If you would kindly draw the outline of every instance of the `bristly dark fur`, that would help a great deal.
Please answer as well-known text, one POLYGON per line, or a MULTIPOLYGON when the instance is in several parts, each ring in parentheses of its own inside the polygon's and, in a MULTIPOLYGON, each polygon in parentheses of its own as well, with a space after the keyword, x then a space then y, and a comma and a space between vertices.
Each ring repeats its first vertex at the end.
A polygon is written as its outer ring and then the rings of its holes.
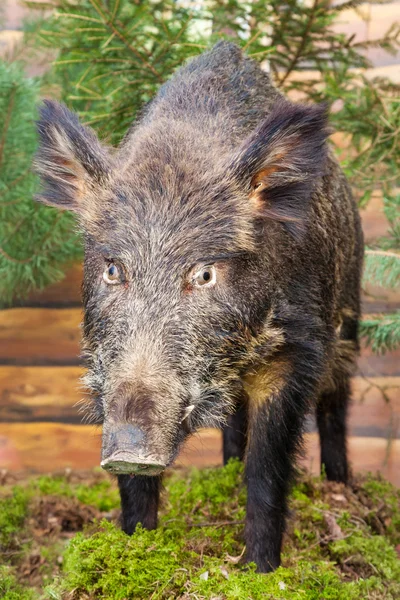
POLYGON ((304 420, 310 408, 316 411, 321 443, 321 459, 329 479, 347 482, 346 413, 349 397, 349 382, 358 348, 357 331, 363 244, 359 217, 348 183, 326 143, 328 131, 326 107, 291 104, 274 88, 267 73, 232 44, 223 41, 179 70, 149 104, 115 153, 103 147, 90 129, 81 126, 75 116, 58 103, 46 102, 39 125, 41 144, 35 164, 44 184, 41 201, 77 212, 85 237, 83 352, 88 366, 86 381, 94 399, 87 411, 91 420, 103 423, 103 457, 115 452, 118 464, 147 470, 154 476, 119 475, 124 530, 131 534, 139 521, 147 528, 155 528, 161 477, 149 469, 171 464, 186 436, 200 427, 224 425, 224 462, 234 455, 244 459, 248 495, 245 534, 248 560, 256 562, 259 571, 268 571, 280 565, 280 553, 287 509, 287 498, 301 445, 304 420), (215 285, 197 288, 194 282, 197 270, 212 265, 215 270, 215 285), (116 285, 108 285, 103 279, 111 265, 120 275, 116 285), (125 455, 139 456, 131 466, 125 455))
POLYGON ((327 152, 326 139, 329 132, 327 128, 327 107, 323 105, 319 106, 294 105, 285 100, 278 101, 265 121, 245 140, 242 151, 232 166, 232 170, 245 184, 249 184, 254 176, 261 173, 257 183, 263 186, 260 196, 262 204, 260 215, 285 223, 288 230, 295 235, 304 232, 306 218, 313 189, 324 172, 326 165, 327 152))
POLYGON ((73 210, 79 210, 76 200, 83 192, 81 186, 85 181, 89 183, 93 180, 100 184, 106 179, 108 171, 111 167, 111 160, 107 153, 92 130, 84 127, 79 122, 78 117, 61 104, 47 100, 46 99, 40 109, 40 120, 37 126, 37 130, 39 135, 40 149, 35 165, 36 170, 41 177, 43 188, 37 199, 47 204, 58 206, 73 210))

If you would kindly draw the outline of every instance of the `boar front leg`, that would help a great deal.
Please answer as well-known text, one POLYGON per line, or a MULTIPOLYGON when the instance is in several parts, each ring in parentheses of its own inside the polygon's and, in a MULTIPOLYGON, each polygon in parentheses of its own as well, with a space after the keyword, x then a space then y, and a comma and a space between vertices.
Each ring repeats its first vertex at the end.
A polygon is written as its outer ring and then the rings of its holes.
POLYGON ((297 370, 293 364, 278 362, 265 368, 258 379, 259 385, 255 385, 255 379, 253 374, 249 392, 249 418, 245 473, 248 494, 245 533, 247 562, 256 562, 258 572, 269 572, 280 566, 280 555, 287 511, 287 498, 294 473, 295 460, 301 445, 304 420, 308 410, 309 402, 314 390, 313 378, 319 367, 306 359, 304 367, 297 370), (269 382, 269 392, 265 390, 266 382, 269 382))
POLYGON ((294 458, 301 439, 303 416, 295 405, 296 399, 286 399, 286 405, 282 405, 282 399, 276 398, 271 405, 266 404, 252 409, 253 414, 249 428, 249 439, 246 458, 245 475, 247 486, 247 507, 245 531, 246 549, 246 561, 256 563, 258 572, 268 572, 277 568, 280 564, 281 547, 287 510, 287 497, 292 479, 294 458))
POLYGON ((158 508, 161 484, 161 476, 142 476, 118 475, 118 482, 121 500, 122 515, 121 516, 121 523, 123 531, 129 535, 133 533, 138 523, 141 523, 145 529, 155 529, 157 525, 158 508))

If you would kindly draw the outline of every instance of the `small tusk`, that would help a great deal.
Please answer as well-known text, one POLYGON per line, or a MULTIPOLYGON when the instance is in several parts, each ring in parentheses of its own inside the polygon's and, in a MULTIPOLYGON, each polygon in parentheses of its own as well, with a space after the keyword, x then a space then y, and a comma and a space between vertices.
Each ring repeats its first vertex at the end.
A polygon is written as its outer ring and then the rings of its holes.
POLYGON ((185 419, 189 418, 188 417, 191 413, 195 407, 195 405, 189 405, 189 406, 185 408, 184 414, 182 419, 181 422, 182 423, 185 419))

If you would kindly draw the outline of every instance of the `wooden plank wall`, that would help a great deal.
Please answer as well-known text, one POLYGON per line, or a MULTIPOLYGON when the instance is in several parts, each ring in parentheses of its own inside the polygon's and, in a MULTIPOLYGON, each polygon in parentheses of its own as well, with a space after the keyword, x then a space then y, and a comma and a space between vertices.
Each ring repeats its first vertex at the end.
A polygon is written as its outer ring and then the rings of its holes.
MULTIPOLYGON (((50 471, 69 467, 78 469, 96 466, 99 462, 100 429, 83 424, 76 404, 83 395, 78 383, 82 372, 79 357, 79 347, 81 312, 79 293, 82 267, 75 265, 69 271, 64 281, 30 297, 25 303, 0 311, 0 469, 39 471, 50 471)), ((373 355, 369 349, 363 348, 359 362, 357 375, 353 379, 353 400, 349 422, 349 450, 354 470, 380 470, 395 483, 400 484, 400 351, 389 353, 382 357, 373 355)), ((396 16, 400 19, 400 2, 363 8, 371 17, 369 22, 362 21, 354 12, 343 15, 340 30, 353 32, 361 39, 371 39, 387 29, 396 16)), ((221 434, 214 430, 205 430, 195 436, 184 449, 178 460, 182 464, 208 465, 221 463, 221 434)), ((388 312, 400 308, 400 295, 386 290, 369 288, 364 295, 364 313, 388 312)), ((382 199, 376 194, 367 209, 362 212, 363 224, 367 242, 385 233, 387 226, 382 210, 382 199)), ((389 57, 377 49, 372 49, 370 57, 376 66, 370 75, 384 73, 400 81, 399 57, 389 57)), ((306 442, 307 449, 303 462, 315 472, 319 469, 318 443, 314 422, 310 419, 306 442)), ((17 29, 23 13, 16 10, 16 0, 9 0, 6 23, 17 29)), ((15 31, 0 31, 0 50, 10 39, 15 40, 15 31)), ((31 65, 34 73, 37 65, 31 65)))

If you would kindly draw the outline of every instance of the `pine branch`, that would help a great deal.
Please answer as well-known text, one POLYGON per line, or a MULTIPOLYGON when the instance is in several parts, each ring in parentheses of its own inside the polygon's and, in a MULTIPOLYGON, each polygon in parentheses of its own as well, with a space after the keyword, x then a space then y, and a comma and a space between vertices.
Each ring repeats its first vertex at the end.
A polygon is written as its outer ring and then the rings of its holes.
POLYGON ((336 14, 340 14, 338 13, 348 10, 356 9, 362 5, 375 4, 388 4, 392 2, 392 0, 350 0, 339 5, 335 5, 332 9, 336 14))
POLYGON ((387 351, 391 351, 400 346, 400 311, 391 315, 382 315, 374 317, 370 317, 363 319, 360 325, 360 334, 372 348, 374 352, 383 354, 387 351))
POLYGON ((9 95, 8 107, 4 118, 2 132, 0 140, 0 168, 2 167, 3 157, 6 140, 6 137, 8 132, 15 100, 16 88, 12 86, 11 92, 9 95))
POLYGON ((161 75, 154 69, 153 65, 144 58, 139 51, 130 44, 121 31, 119 31, 113 22, 110 14, 106 10, 102 11, 100 7, 95 0, 89 0, 92 5, 101 17, 102 21, 112 32, 112 33, 118 37, 129 51, 142 62, 145 67, 150 70, 152 74, 156 77, 158 81, 162 81, 161 75))
POLYGON ((300 42, 293 57, 290 62, 285 74, 282 78, 279 79, 279 85, 283 86, 285 82, 292 72, 296 67, 303 52, 307 44, 308 40, 309 33, 313 24, 318 6, 320 0, 314 0, 313 5, 310 12, 304 29, 302 33, 300 42))
POLYGON ((65 265, 81 257, 80 243, 74 229, 71 215, 50 210, 33 202, 32 198, 36 190, 37 181, 31 170, 32 157, 36 149, 36 133, 35 129, 36 109, 39 99, 37 82, 25 78, 21 66, 4 64, 0 65, 0 122, 4 123, 1 135, 2 159, 0 173, 0 187, 1 191, 0 208, 0 304, 6 304, 16 297, 23 297, 33 288, 39 288, 62 278, 65 265))
POLYGON ((367 249, 365 253, 365 258, 364 279, 370 282, 387 288, 395 288, 400 287, 400 253, 379 250, 367 249))

